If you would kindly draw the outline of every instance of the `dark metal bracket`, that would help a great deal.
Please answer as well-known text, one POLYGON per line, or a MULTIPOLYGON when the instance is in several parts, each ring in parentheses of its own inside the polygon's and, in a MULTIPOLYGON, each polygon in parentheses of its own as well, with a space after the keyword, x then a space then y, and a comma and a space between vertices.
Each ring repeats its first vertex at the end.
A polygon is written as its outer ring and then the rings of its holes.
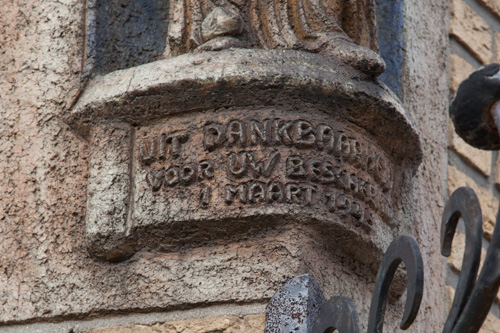
POLYGON ((497 214, 497 218, 491 241, 481 270, 478 275, 482 242, 482 216, 479 201, 474 191, 467 187, 461 187, 453 193, 445 207, 442 223, 441 236, 441 248, 442 254, 447 257, 450 253, 451 243, 459 217, 464 220, 466 235, 466 242, 463 262, 456 293, 443 332, 462 333, 474 333, 479 331, 494 301, 500 287, 500 210, 497 214))
MULTIPOLYGON (((441 228, 441 251, 444 256, 450 256, 452 242, 458 222, 461 218, 465 224, 466 244, 462 268, 454 300, 443 329, 442 333, 473 333, 479 331, 500 288, 500 228, 499 215, 482 269, 477 279, 479 267, 482 242, 482 217, 479 201, 473 190, 467 187, 461 187, 454 192, 445 206, 441 228)), ((326 301, 321 289, 312 276, 306 274, 295 277, 277 291, 266 308, 266 333, 329 333, 335 331, 341 333, 357 333, 361 332, 358 314, 352 301, 346 297, 336 296, 326 301)), ((404 331, 411 326, 418 313, 423 295, 424 281, 424 271, 422 259, 418 245, 413 238, 406 236, 399 236, 390 245, 384 255, 376 278, 375 289, 372 296, 368 325, 368 333, 383 333, 384 316, 390 287, 399 264, 404 263, 407 274, 407 296, 400 328, 404 331)))

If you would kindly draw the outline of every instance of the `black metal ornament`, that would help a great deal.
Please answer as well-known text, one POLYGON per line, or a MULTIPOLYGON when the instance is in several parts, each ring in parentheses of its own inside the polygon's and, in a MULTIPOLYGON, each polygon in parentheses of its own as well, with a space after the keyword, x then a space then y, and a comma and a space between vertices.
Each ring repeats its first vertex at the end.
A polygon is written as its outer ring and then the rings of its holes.
MULTIPOLYGON (((302 275, 296 277, 280 289, 273 298, 266 309, 266 332, 281 333, 289 332, 320 333, 331 332, 335 330, 340 333, 361 333, 358 314, 352 301, 345 297, 337 296, 325 302, 322 292, 318 292, 317 284, 313 278, 308 275, 302 275), (310 302, 305 301, 304 295, 314 295, 314 301, 310 302)), ((408 277, 407 288, 407 297, 402 321, 400 327, 406 329, 411 326, 418 312, 423 295, 424 275, 422 258, 417 243, 413 238, 406 236, 399 236, 391 244, 383 257, 376 281, 371 303, 368 327, 368 333, 383 333, 384 316, 390 287, 399 264, 404 263, 406 268, 408 277)))
MULTIPOLYGON (((452 243, 459 220, 464 221, 466 240, 462 268, 454 299, 446 321, 443 326, 442 333, 477 333, 482 326, 500 288, 500 210, 490 245, 481 270, 478 274, 481 257, 482 239, 482 216, 479 201, 474 191, 467 187, 461 187, 452 194, 445 207, 442 218, 441 231, 441 251, 444 256, 450 256, 452 243)), ((321 290, 315 280, 310 275, 301 275, 293 279, 278 291, 266 309, 266 332, 271 333, 299 332, 308 333, 329 333, 335 331, 341 333, 361 333, 358 314, 353 303, 346 297, 336 296, 326 301, 321 290)), ((400 326, 402 330, 409 329, 418 314, 423 294, 424 279, 422 258, 416 240, 407 236, 399 236, 389 246, 381 262, 371 301, 367 333, 382 333, 389 289, 398 266, 403 262, 407 272, 407 295, 403 317, 400 326)))
POLYGON ((463 257, 462 268, 462 273, 457 284, 456 291, 446 322, 444 326, 443 333, 450 333, 455 325, 462 312, 467 300, 467 295, 469 295, 473 288, 479 267, 481 251, 482 233, 482 216, 479 201, 473 190, 469 188, 463 187, 456 190, 452 195, 446 204, 442 218, 441 231, 441 251, 442 255, 448 257, 451 253, 451 247, 456 228, 460 218, 463 220, 465 228, 466 244, 466 250, 463 257))
POLYGON ((455 131, 469 144, 479 149, 492 150, 496 150, 500 149, 500 139, 497 128, 498 115, 498 111, 493 110, 494 104, 500 101, 500 64, 490 64, 479 69, 471 74, 467 79, 462 82, 458 88, 449 110, 450 116, 455 126, 455 131))
POLYGON ((462 333, 474 333, 479 331, 494 301, 500 287, 500 210, 497 214, 497 220, 489 247, 481 270, 478 276, 482 243, 482 220, 479 202, 473 190, 463 187, 456 190, 450 198, 445 208, 442 225, 442 239, 446 239, 442 244, 442 253, 447 256, 450 252, 449 248, 455 229, 459 213, 465 223, 466 239, 464 258, 456 294, 443 332, 462 333))
POLYGON ((389 288, 397 269, 401 262, 405 264, 407 275, 407 296, 402 320, 400 326, 401 329, 405 330, 411 326, 419 310, 423 295, 424 279, 424 271, 422 257, 417 243, 413 238, 406 236, 399 236, 391 243, 384 256, 376 279, 375 289, 373 293, 370 309, 368 328, 368 333, 379 333, 383 332, 383 321, 389 293, 389 288))

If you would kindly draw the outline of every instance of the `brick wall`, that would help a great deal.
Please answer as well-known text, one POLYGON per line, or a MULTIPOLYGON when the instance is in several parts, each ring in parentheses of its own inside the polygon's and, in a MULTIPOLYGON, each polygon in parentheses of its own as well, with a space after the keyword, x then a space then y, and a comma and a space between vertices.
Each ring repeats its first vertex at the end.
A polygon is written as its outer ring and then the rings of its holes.
MULTIPOLYGON (((450 0, 450 45, 451 53, 449 61, 450 74, 449 78, 450 98, 455 92, 460 82, 481 65, 493 62, 500 62, 500 0, 450 0)), ((475 190, 480 199, 483 216, 484 248, 482 257, 483 259, 492 234, 499 206, 500 190, 500 157, 498 152, 481 151, 470 146, 457 136, 450 121, 449 135, 448 195, 452 193, 458 187, 467 185, 475 190)), ((463 231, 455 236, 452 254, 448 260, 447 277, 447 302, 449 307, 453 298, 464 251, 465 236, 463 231)), ((500 332, 500 294, 480 332, 500 332)))

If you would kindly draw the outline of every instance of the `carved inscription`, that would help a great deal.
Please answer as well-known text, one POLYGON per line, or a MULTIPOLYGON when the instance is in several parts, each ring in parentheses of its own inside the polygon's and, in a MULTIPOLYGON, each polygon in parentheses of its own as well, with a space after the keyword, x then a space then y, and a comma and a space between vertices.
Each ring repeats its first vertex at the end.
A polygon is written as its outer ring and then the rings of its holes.
POLYGON ((271 182, 267 183, 256 181, 235 185, 227 184, 225 187, 225 201, 227 204, 231 204, 236 201, 243 204, 250 203, 283 203, 283 202, 299 204, 307 206, 312 203, 313 194, 316 190, 315 187, 307 184, 289 183, 284 184, 277 182, 271 182))
POLYGON ((209 161, 202 161, 198 163, 176 164, 172 164, 165 169, 165 168, 150 171, 147 176, 147 180, 154 192, 157 191, 164 185, 170 187, 185 185, 189 185, 200 181, 204 179, 210 179, 214 177, 213 162, 208 160, 209 161))
POLYGON ((391 193, 393 185, 393 171, 385 155, 372 143, 340 125, 299 119, 294 120, 281 118, 263 119, 251 118, 247 119, 229 119, 225 121, 205 121, 196 127, 190 126, 172 133, 156 131, 139 140, 138 155, 142 167, 146 172, 146 181, 151 191, 163 197, 180 195, 184 193, 196 193, 190 200, 198 202, 200 208, 251 207, 258 205, 276 205, 289 204, 322 209, 326 212, 353 219, 369 229, 373 222, 375 213, 388 223, 393 217, 391 193), (194 187, 194 192, 185 192, 194 187))

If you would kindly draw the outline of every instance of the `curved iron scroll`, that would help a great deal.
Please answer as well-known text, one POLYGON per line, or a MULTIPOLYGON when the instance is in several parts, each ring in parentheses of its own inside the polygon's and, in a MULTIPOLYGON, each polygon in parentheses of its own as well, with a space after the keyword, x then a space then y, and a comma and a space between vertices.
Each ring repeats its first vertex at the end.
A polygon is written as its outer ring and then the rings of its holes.
MULTIPOLYGON (((466 186, 456 190, 451 196, 444 209, 441 227, 441 251, 444 256, 450 256, 452 243, 460 219, 464 221, 466 241, 462 267, 453 303, 443 329, 443 333, 475 333, 479 331, 500 288, 500 210, 498 214, 492 238, 481 271, 478 276, 482 243, 482 216, 479 201, 474 191, 466 186)), ((360 333, 358 314, 352 302, 347 298, 337 296, 325 302, 321 290, 312 277, 304 275, 293 279, 295 284, 290 283, 277 293, 288 293, 286 300, 295 306, 295 312, 287 312, 280 308, 278 312, 271 304, 284 304, 272 300, 265 311, 267 315, 280 312, 281 317, 274 320, 274 328, 270 329, 266 322, 266 332, 280 333, 289 331, 291 319, 298 321, 293 332, 316 333, 330 333, 336 330, 340 333, 360 333), (302 312, 296 310, 300 301, 304 304, 302 312), (306 294, 314 295, 308 302, 302 296, 306 294), (302 289, 295 287, 299 281, 302 281, 302 289), (308 320, 302 320, 301 314, 308 320)), ((402 321, 400 326, 403 330, 409 328, 416 316, 422 299, 423 289, 423 263, 417 243, 411 237, 401 236, 393 241, 384 255, 377 277, 369 313, 368 333, 382 333, 385 310, 390 286, 397 268, 402 261, 405 265, 408 277, 406 302, 402 321)))
POLYGON ((448 257, 451 253, 451 248, 452 242, 459 219, 462 218, 465 226, 466 244, 466 250, 463 257, 462 272, 460 275, 456 290, 456 293, 442 333, 450 333, 455 325, 465 306, 469 295, 473 288, 479 267, 481 251, 482 233, 482 216, 479 201, 475 193, 471 188, 461 187, 452 194, 445 207, 442 218, 441 231, 441 251, 442 255, 448 257))
POLYGON ((418 245, 414 239, 406 236, 398 236, 391 244, 387 250, 382 261, 377 277, 375 290, 373 294, 370 309, 368 328, 368 333, 379 333, 383 332, 383 320, 389 292, 389 288, 397 269, 401 262, 404 262, 406 269, 408 278, 407 287, 407 297, 402 321, 399 328, 405 330, 411 326, 419 310, 423 294, 424 277, 423 274, 423 262, 418 245))
MULTIPOLYGON (((414 239, 406 236, 400 236, 393 241, 387 250, 384 256, 378 273, 370 307, 370 312, 368 326, 368 333, 379 333, 383 332, 384 316, 390 287, 397 269, 401 262, 404 262, 408 276, 407 289, 407 297, 402 321, 400 326, 404 331, 411 326, 418 312, 422 300, 424 279, 423 274, 423 261, 417 244, 414 239)), ((348 298, 336 296, 331 299, 322 306, 312 330, 313 333, 330 333, 335 329, 340 333, 358 333, 360 332, 358 315, 353 304, 348 298)))
POLYGON ((500 216, 497 212, 497 220, 492 239, 481 271, 476 281, 477 273, 480 261, 482 226, 482 218, 478 200, 473 190, 469 188, 459 188, 451 196, 445 208, 442 224, 442 253, 446 256, 450 254, 451 243, 458 219, 458 212, 464 221, 466 230, 466 249, 456 294, 443 332, 462 333, 474 333, 479 331, 500 288, 500 216), (453 318, 452 313, 457 315, 453 318))
MULTIPOLYGON (((353 304, 348 298, 337 296, 325 302, 313 278, 308 275, 300 275, 290 281, 278 291, 266 308, 266 332, 271 333, 297 332, 310 333, 329 333, 335 330, 340 333, 361 333, 358 315, 353 304), (314 297, 304 297, 304 295, 311 295, 314 297), (286 304, 287 308, 282 307, 286 304)), ((384 256, 376 279, 375 288, 372 298, 368 327, 368 333, 382 333, 384 316, 390 286, 399 265, 403 262, 406 268, 408 277, 407 290, 407 297, 402 321, 400 327, 405 330, 411 325, 415 318, 419 309, 423 293, 423 263, 417 243, 412 238, 405 236, 400 236, 391 243, 384 256)))

